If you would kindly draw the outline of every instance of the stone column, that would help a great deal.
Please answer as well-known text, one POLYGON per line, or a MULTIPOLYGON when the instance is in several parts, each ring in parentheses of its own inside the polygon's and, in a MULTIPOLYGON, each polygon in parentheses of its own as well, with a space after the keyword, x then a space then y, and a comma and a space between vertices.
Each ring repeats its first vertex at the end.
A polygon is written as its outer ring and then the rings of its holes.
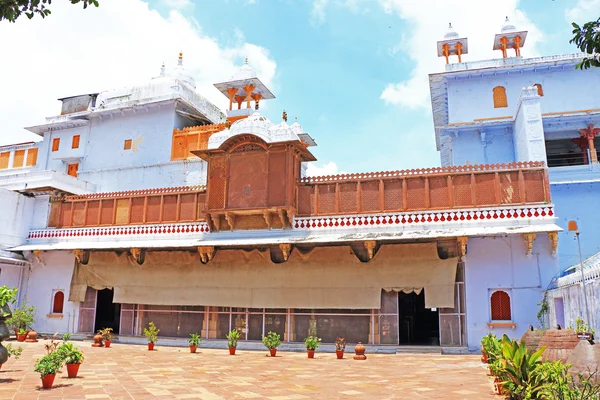
POLYGON ((536 161, 547 162, 543 127, 540 103, 540 98, 536 87, 531 86, 522 89, 517 108, 514 129, 514 138, 515 158, 517 162, 536 161))

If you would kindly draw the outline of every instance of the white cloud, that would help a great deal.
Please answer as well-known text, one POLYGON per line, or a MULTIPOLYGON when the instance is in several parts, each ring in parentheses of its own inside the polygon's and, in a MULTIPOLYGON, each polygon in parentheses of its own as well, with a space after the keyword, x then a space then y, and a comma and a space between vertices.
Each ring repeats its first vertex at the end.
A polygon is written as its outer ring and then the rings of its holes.
POLYGON ((586 22, 598 19, 598 13, 600 9, 600 0, 579 0, 575 7, 566 10, 565 17, 568 22, 575 22, 580 25, 586 22))
POLYGON ((191 0, 162 0, 163 3, 167 6, 171 8, 178 9, 182 9, 192 5, 192 4, 191 0))
POLYGON ((325 19, 325 8, 327 7, 329 0, 314 0, 312 5, 311 16, 311 23, 315 26, 321 25, 325 19))
MULTIPOLYGON (((242 41, 224 46, 202 32, 196 21, 188 19, 175 9, 166 17, 148 8, 148 4, 140 0, 102 1, 100 7, 83 10, 66 2, 53 2, 53 13, 48 18, 20 19, 14 24, 0 23, 0 37, 20 39, 3 41, 0 51, 0 76, 4 77, 0 99, 0 144, 30 140, 36 136, 25 131, 22 127, 44 123, 44 117, 58 115, 60 111, 59 97, 96 92, 136 84, 159 74, 161 63, 165 60, 167 69, 176 65, 178 51, 184 52, 184 66, 195 78, 198 92, 224 109, 228 101, 212 84, 227 80, 243 62, 244 57, 248 56, 252 67, 256 69, 259 77, 268 86, 272 86, 276 65, 265 48, 242 41)), ((243 41, 243 35, 237 38, 243 41)))
POLYGON ((414 109, 428 107, 429 99, 428 73, 444 71, 445 59, 437 57, 436 42, 442 39, 450 22, 459 34, 469 40, 469 54, 462 57, 463 61, 488 59, 501 57, 501 53, 492 49, 494 35, 499 32, 506 16, 520 29, 528 31, 525 48, 521 51, 524 57, 537 56, 536 43, 543 37, 540 31, 518 7, 518 0, 510 0, 494 3, 493 8, 488 1, 474 0, 451 1, 447 0, 379 0, 386 12, 396 14, 408 24, 399 45, 390 50, 391 54, 405 54, 415 66, 408 79, 400 82, 387 84, 380 97, 388 104, 393 104, 414 109))
POLYGON ((317 166, 316 162, 312 162, 308 163, 307 172, 307 176, 313 176, 334 175, 342 172, 338 172, 338 167, 336 163, 331 161, 321 166, 317 166))

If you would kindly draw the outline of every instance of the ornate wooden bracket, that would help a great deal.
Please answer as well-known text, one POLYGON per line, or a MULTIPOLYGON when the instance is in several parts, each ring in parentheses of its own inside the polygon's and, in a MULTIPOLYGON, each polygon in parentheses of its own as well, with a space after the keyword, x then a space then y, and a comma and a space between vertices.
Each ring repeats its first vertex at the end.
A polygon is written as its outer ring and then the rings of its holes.
POLYGON ((533 253, 532 254, 533 247, 533 243, 536 237, 536 233, 525 233, 522 235, 526 243, 526 256, 531 257, 533 253))
POLYGON ((89 250, 81 250, 75 249, 77 250, 73 250, 73 252, 76 258, 79 263, 84 265, 88 264, 89 260, 90 252, 89 250))
POLYGON ((225 218, 230 227, 230 231, 233 231, 235 228, 236 217, 234 214, 227 212, 225 214, 225 218))
POLYGON ((130 248, 129 252, 134 259, 138 265, 142 265, 144 263, 145 259, 145 250, 140 248, 130 248))
POLYGON ((279 247, 281 250, 283 254, 284 260, 287 261, 289 257, 292 248, 291 244, 280 244, 279 247))
POLYGON ((212 260, 215 250, 213 246, 198 246, 197 249, 201 259, 201 263, 205 264, 212 260))
POLYGON ((374 255, 374 251, 377 244, 378 243, 374 240, 364 241, 364 247, 367 249, 368 253, 368 259, 370 260, 372 259, 374 255))
POLYGON ((40 257, 43 251, 41 250, 33 250, 32 253, 35 259, 39 262, 41 261, 41 259, 40 257))
POLYGON ((467 253, 467 249, 468 237, 464 236, 460 237, 457 237, 457 241, 458 249, 459 256, 464 257, 467 253))
POLYGON ((551 252, 552 256, 556 256, 557 255, 558 241, 558 232, 548 232, 548 237, 551 243, 551 252))

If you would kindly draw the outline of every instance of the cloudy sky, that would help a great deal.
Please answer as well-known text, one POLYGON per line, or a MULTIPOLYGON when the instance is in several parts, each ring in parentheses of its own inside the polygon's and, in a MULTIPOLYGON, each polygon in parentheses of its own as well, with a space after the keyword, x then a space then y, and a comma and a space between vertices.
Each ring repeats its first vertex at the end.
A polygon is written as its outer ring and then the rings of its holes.
POLYGON ((450 21, 461 36, 469 37, 469 53, 464 60, 475 60, 499 57, 490 49, 506 15, 520 28, 530 31, 522 53, 525 57, 576 52, 576 48, 569 43, 572 21, 581 22, 600 17, 600 0, 374 0, 99 0, 101 7, 84 10, 64 0, 54 0, 49 18, 20 19, 17 23, 0 22, 0 92, 0 145, 39 139, 22 128, 44 122, 44 117, 58 114, 61 108, 57 98, 134 84, 157 75, 163 60, 169 66, 175 65, 178 52, 184 51, 184 64, 194 75, 200 93, 224 108, 226 100, 211 84, 227 79, 246 57, 278 98, 264 103, 263 113, 278 123, 283 109, 298 120, 319 144, 313 151, 319 160, 312 173, 357 172, 422 167, 439 165, 439 156, 435 149, 427 77, 429 73, 443 71, 444 60, 436 58, 436 41, 441 39, 450 21))

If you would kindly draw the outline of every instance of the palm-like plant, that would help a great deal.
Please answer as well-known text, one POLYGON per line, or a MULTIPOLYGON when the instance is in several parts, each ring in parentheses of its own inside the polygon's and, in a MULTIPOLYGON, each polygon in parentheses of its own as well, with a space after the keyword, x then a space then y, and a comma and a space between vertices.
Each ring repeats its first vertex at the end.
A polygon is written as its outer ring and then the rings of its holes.
POLYGON ((502 355, 502 366, 500 369, 500 376, 503 381, 501 384, 504 388, 510 391, 513 399, 519 400, 524 399, 537 399, 543 392, 545 384, 544 375, 539 367, 542 363, 542 356, 545 346, 534 352, 528 351, 524 342, 519 343, 511 339, 504 335, 500 343, 502 355))

